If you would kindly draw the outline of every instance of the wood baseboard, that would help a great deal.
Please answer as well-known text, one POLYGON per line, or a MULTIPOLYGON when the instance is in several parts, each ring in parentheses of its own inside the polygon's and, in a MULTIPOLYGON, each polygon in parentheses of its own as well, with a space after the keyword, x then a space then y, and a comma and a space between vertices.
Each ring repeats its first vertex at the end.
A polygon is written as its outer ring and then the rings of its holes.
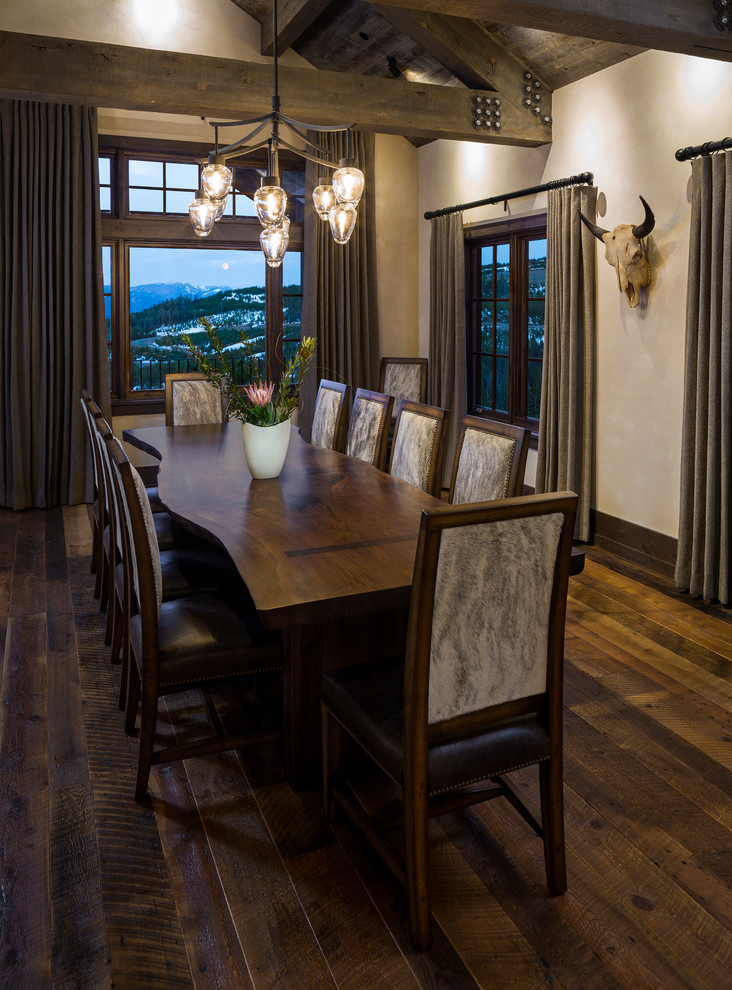
POLYGON ((627 561, 637 564, 665 577, 673 579, 677 552, 677 539, 641 526, 591 509, 590 517, 592 544, 601 548, 627 561))

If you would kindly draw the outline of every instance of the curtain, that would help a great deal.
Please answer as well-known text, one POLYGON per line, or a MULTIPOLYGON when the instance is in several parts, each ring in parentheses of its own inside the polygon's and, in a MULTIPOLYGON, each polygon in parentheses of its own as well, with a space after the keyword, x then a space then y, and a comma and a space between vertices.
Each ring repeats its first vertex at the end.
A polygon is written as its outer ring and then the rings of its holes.
MULTIPOLYGON (((354 133, 351 137, 352 155, 365 175, 365 189, 358 207, 358 220, 347 245, 339 245, 333 240, 328 222, 319 219, 312 202, 312 191, 321 175, 333 173, 308 161, 306 169, 302 335, 316 337, 318 342, 315 360, 301 391, 299 417, 302 435, 309 440, 315 398, 319 381, 324 378, 348 384, 353 388, 374 388, 378 383, 379 335, 376 276, 375 183, 374 155, 375 143, 373 134, 354 133)), ((331 160, 337 161, 347 155, 345 133, 313 134, 316 141, 328 148, 331 160)))
POLYGON ((692 163, 692 202, 687 297, 685 378, 682 435, 679 538, 675 578, 677 586, 707 600, 717 598, 725 605, 732 601, 730 553, 732 426, 732 184, 732 152, 696 158, 692 163))
POLYGON ((581 225, 578 210, 591 220, 595 220, 597 188, 584 186, 573 186, 548 191, 547 232, 547 274, 544 354, 540 414, 540 426, 535 488, 537 494, 571 489, 580 497, 574 538, 584 541, 590 540, 590 509, 593 449, 595 274, 596 245, 594 237, 581 225))
POLYGON ((2 309, 0 383, 0 504, 9 508, 48 507, 91 500, 92 491, 91 457, 79 392, 86 387, 108 413, 109 407, 106 332, 104 311, 98 182, 96 109, 0 99, 0 160, 2 167, 0 257, 0 305, 2 309))
POLYGON ((465 255, 462 213, 455 213, 432 219, 430 247, 430 319, 429 336, 428 403, 450 410, 450 429, 446 445, 443 479, 443 487, 449 486, 457 441, 462 419, 467 411, 465 290, 465 255))

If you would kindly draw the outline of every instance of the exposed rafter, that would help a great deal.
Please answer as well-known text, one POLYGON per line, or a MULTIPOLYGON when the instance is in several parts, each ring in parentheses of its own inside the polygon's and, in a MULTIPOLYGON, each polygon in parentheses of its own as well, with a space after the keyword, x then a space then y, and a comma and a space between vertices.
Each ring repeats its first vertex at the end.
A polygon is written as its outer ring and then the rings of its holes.
MULTIPOLYGON (((504 107, 510 103, 521 112, 528 113, 522 104, 525 71, 530 70, 534 79, 540 78, 530 65, 521 63, 496 42, 482 25, 446 15, 386 6, 380 3, 375 6, 397 29, 407 34, 444 65, 465 85, 473 89, 489 89, 497 92, 504 107)), ((541 79, 542 111, 551 116, 551 91, 541 79)))
MULTIPOLYGON (((331 0, 279 0, 278 7, 278 51, 282 53, 293 44, 328 6, 331 0)), ((269 15, 261 23, 261 53, 268 56, 273 56, 273 30, 272 19, 269 15)))
MULTIPOLYGON (((567 35, 694 55, 732 60, 732 32, 716 30, 713 23, 714 8, 705 0, 554 0, 450 0, 449 13, 454 16, 507 25, 520 25, 567 35)), ((446 8, 445 0, 379 0, 384 5, 442 13, 446 8)))
MULTIPOLYGON (((0 34, 0 96, 72 102, 95 106, 185 114, 235 120, 245 114, 267 113, 271 110, 272 84, 271 65, 185 54, 7 32, 0 34)), ((283 105, 290 116, 325 125, 341 122, 345 110, 361 129, 385 133, 533 146, 544 144, 551 140, 548 130, 532 117, 507 106, 500 133, 473 129, 473 90, 280 66, 279 85, 283 105)))

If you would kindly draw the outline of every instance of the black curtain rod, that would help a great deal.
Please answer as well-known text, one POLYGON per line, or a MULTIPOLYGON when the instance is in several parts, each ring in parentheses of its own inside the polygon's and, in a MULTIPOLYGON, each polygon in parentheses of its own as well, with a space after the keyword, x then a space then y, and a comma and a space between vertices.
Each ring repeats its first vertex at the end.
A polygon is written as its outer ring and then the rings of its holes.
POLYGON ((715 152, 732 148, 732 137, 727 137, 718 141, 711 141, 695 147, 689 147, 677 150, 675 155, 676 161, 683 162, 699 156, 708 156, 715 152))
POLYGON ((585 172, 578 175, 556 180, 552 180, 546 183, 510 193, 487 198, 469 203, 426 212, 423 217, 428 220, 481 206, 504 202, 509 200, 550 190, 580 184, 593 184, 593 173, 585 172))

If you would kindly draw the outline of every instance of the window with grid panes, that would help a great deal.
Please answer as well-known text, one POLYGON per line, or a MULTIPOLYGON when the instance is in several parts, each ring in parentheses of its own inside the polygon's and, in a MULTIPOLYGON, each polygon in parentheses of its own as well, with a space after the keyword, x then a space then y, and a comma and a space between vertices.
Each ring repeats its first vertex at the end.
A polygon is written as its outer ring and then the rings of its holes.
POLYGON ((536 433, 539 419, 544 341, 544 324, 546 281, 546 220, 544 216, 512 220, 504 224, 494 224, 473 228, 466 233, 467 271, 467 344, 468 402, 471 412, 529 427, 536 433))
POLYGON ((282 268, 268 268, 259 246, 260 225, 251 199, 267 163, 254 161, 235 169, 234 186, 223 215, 209 238, 199 239, 192 230, 187 208, 200 184, 200 161, 205 159, 205 149, 191 146, 164 147, 121 140, 113 147, 104 147, 100 154, 100 198, 104 246, 103 259, 111 388, 116 409, 154 410, 163 403, 165 374, 195 369, 181 335, 189 333, 200 343, 205 338, 198 317, 210 319, 226 344, 240 383, 265 375, 276 376, 299 342, 302 287, 301 259, 304 182, 304 165, 296 159, 283 165, 282 181, 288 193, 288 214, 291 220, 289 247, 282 268), (237 339, 242 328, 258 348, 255 360, 245 358, 237 339))

